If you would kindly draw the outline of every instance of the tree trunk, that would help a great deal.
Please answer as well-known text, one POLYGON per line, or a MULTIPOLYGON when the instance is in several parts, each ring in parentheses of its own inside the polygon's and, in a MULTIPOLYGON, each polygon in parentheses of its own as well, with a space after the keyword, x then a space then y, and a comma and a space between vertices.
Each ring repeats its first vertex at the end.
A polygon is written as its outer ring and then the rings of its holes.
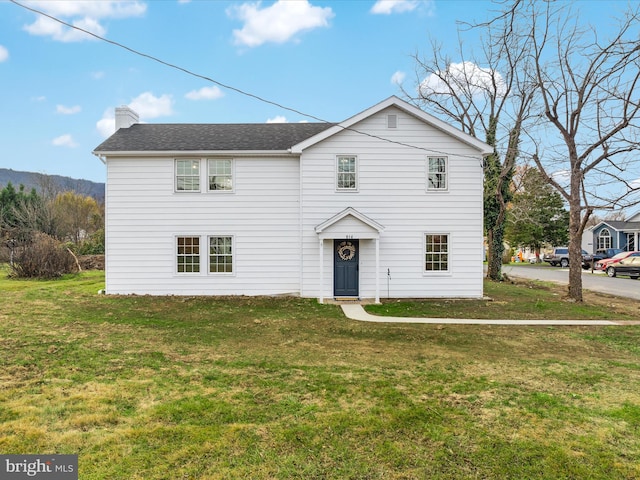
MULTIPOLYGON (((569 245, 569 288, 568 293, 570 298, 577 302, 583 302, 582 287, 582 253, 581 205, 578 186, 574 189, 572 184, 572 190, 569 201, 570 218, 569 225, 570 240, 569 245)), ((574 177, 579 178, 576 174, 574 177)))

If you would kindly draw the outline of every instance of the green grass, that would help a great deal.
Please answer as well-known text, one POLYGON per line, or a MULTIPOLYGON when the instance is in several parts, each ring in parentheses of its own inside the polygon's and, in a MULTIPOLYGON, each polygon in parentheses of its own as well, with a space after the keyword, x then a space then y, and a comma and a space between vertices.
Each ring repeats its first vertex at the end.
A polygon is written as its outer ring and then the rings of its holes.
POLYGON ((569 319, 636 321, 640 319, 640 302, 602 295, 596 295, 590 292, 584 291, 585 303, 577 303, 566 300, 566 288, 547 282, 518 280, 518 282, 485 282, 484 288, 485 300, 431 300, 427 301, 417 300, 413 301, 403 300, 382 300, 382 305, 366 305, 366 310, 373 314, 391 316, 468 318, 491 319, 569 319))
MULTIPOLYGON (((539 479, 627 479, 640 477, 640 327, 534 327, 368 324, 347 320, 338 307, 298 298, 199 298, 96 295, 105 280, 101 272, 90 272, 56 281, 0 280, 0 453, 78 453, 81 479, 450 479, 454 478, 539 479)), ((469 308, 489 310, 502 319, 511 315, 561 315, 600 318, 609 311, 632 318, 639 304, 595 295, 586 307, 563 301, 562 291, 553 286, 487 284, 493 301, 458 307, 458 302, 393 302, 400 311, 443 311, 468 316, 469 308), (512 309, 526 294, 528 301, 512 309)))

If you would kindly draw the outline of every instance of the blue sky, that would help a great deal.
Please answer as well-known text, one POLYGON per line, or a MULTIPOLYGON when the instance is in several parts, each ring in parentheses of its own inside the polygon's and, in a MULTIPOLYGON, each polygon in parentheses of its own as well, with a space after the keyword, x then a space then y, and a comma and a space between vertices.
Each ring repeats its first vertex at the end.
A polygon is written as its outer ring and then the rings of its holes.
MULTIPOLYGON (((140 51, 238 89, 328 121, 341 121, 392 95, 400 95, 399 80, 409 89, 417 84, 413 55, 420 52, 428 53, 431 38, 453 47, 457 45, 456 20, 481 21, 491 17, 496 6, 487 1, 397 0, 320 1, 315 0, 227 2, 198 0, 72 1, 25 1, 21 3, 140 51)), ((234 123, 279 121, 296 122, 313 120, 180 72, 63 26, 9 2, 0 0, 0 140, 3 150, 0 167, 105 181, 105 166, 90 152, 112 132, 114 107, 127 104, 139 112, 142 121, 161 123, 234 123)), ((594 19, 609 2, 584 1, 582 11, 594 19)))

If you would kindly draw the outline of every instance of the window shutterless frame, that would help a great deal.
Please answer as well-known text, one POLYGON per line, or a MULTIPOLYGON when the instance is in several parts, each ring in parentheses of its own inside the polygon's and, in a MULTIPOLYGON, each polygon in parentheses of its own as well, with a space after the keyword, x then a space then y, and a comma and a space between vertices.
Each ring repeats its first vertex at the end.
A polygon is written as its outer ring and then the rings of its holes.
POLYGON ((356 192, 358 189, 358 160, 356 155, 336 155, 336 190, 343 192, 356 192))
POLYGON ((201 270, 201 255, 200 236, 193 235, 175 236, 176 274, 199 274, 201 270))
POLYGON ((207 159, 207 188, 209 192, 234 192, 234 172, 235 162, 229 158, 219 158, 213 159, 207 159))
POLYGON ((450 234, 446 233, 433 233, 429 232, 423 234, 424 249, 423 262, 423 274, 442 273, 450 273, 451 252, 450 251, 450 234))
POLYGON ((189 158, 189 159, 174 159, 175 177, 175 183, 174 188, 176 192, 200 192, 200 159, 189 158))
POLYGON ((443 192, 448 190, 448 157, 427 157, 427 191, 438 191, 443 192))
POLYGON ((208 236, 208 273, 217 275, 222 274, 231 275, 235 273, 234 256, 234 237, 230 235, 212 236, 208 236))

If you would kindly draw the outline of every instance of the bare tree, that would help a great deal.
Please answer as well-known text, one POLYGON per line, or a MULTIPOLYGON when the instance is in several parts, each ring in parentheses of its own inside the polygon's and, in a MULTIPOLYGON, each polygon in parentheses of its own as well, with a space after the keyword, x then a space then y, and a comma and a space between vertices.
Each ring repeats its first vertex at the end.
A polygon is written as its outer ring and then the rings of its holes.
POLYGON ((531 24, 531 42, 538 93, 544 108, 540 115, 545 120, 532 137, 536 146, 532 157, 540 171, 565 199, 570 210, 569 241, 570 270, 569 277, 569 297, 576 301, 582 301, 581 252, 581 237, 592 213, 598 210, 624 208, 638 203, 639 177, 637 154, 640 149, 640 46, 638 40, 639 8, 637 4, 625 14, 612 38, 602 41, 595 28, 584 29, 579 26, 579 15, 564 4, 530 1, 520 11, 521 21, 531 24))
POLYGON ((404 91, 405 96, 439 116, 455 123, 465 132, 486 142, 494 148, 494 154, 486 158, 484 169, 484 221, 488 244, 488 279, 501 280, 504 229, 508 203, 511 195, 511 181, 519 150, 523 128, 529 120, 536 87, 530 67, 530 44, 528 40, 529 31, 517 22, 521 1, 519 0, 491 22, 472 26, 466 25, 462 30, 481 30, 485 33, 479 43, 483 48, 479 56, 472 55, 467 61, 464 43, 460 39, 457 54, 461 60, 455 63, 445 53, 441 45, 433 41, 429 58, 415 56, 418 85, 417 93, 404 91))

